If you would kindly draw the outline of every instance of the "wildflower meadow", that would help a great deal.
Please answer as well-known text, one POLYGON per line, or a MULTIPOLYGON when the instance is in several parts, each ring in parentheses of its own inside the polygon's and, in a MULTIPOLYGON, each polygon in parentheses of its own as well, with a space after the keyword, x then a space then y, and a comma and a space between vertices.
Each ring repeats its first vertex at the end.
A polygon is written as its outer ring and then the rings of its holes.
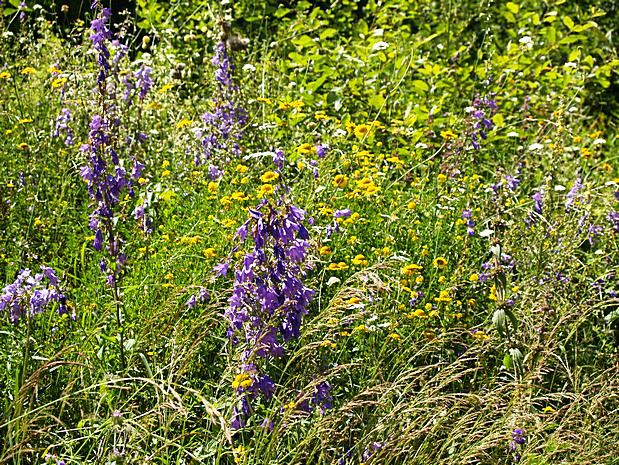
POLYGON ((133 0, 0 0, 0 464, 95 464, 340 465, 407 464, 494 465, 619 465, 619 110, 618 5, 613 0, 335 0, 133 0))

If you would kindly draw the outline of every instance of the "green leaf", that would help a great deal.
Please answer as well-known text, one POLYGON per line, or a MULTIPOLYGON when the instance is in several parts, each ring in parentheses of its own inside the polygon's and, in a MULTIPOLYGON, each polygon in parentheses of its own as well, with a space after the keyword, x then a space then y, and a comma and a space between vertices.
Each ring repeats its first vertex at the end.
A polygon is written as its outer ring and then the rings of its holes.
POLYGON ((505 314, 509 320, 513 328, 514 333, 518 329, 519 323, 515 315, 511 309, 505 309, 505 314))
POLYGON ((509 11, 507 11, 503 13, 504 16, 509 22, 514 23, 516 22, 516 19, 513 13, 509 11))
POLYGON ((506 7, 510 12, 514 14, 518 14, 519 10, 520 10, 520 6, 512 2, 508 2, 506 5, 506 7))
POLYGON ((562 45, 575 43, 580 41, 586 39, 586 36, 582 35, 569 35, 571 36, 563 37, 557 44, 562 45))
POLYGON ((572 19, 568 16, 564 16, 562 19, 563 24, 571 31, 574 27, 574 23, 572 19))
POLYGON ((517 348, 513 348, 509 349, 509 355, 512 361, 515 368, 520 372, 522 372, 523 356, 522 352, 517 348))
POLYGON ((511 370, 513 367, 512 359, 510 355, 506 353, 503 359, 503 364, 506 368, 507 370, 511 370))
POLYGON ((285 8, 280 5, 280 7, 275 11, 274 16, 279 19, 280 19, 286 15, 291 11, 289 8, 285 8))
POLYGON ((498 309, 493 313, 492 321, 495 327, 502 337, 505 333, 506 325, 506 317, 504 309, 498 309))
POLYGON ((367 101, 372 107, 378 110, 382 107, 385 101, 385 99, 381 93, 377 93, 370 97, 371 98, 367 101))
POLYGON ((302 48, 311 47, 315 45, 315 43, 312 38, 305 34, 298 37, 292 38, 291 42, 300 48, 302 48))
POLYGON ((337 30, 333 28, 326 28, 321 32, 319 36, 321 40, 324 40, 329 39, 337 35, 337 30))
POLYGON ((427 92, 430 88, 427 83, 421 80, 415 80, 411 83, 417 90, 423 93, 427 92))
POLYGON ((292 52, 287 56, 291 59, 293 63, 294 64, 300 67, 304 67, 307 66, 308 62, 307 56, 302 55, 296 52, 292 52))
POLYGON ((568 57, 568 61, 571 62, 573 62, 579 59, 581 54, 581 53, 580 49, 575 49, 571 51, 568 57))
POLYGON ((493 123, 498 127, 500 127, 504 126, 504 118, 501 114, 497 113, 492 118, 493 123))
POLYGON ((325 71, 322 76, 316 80, 307 84, 307 89, 313 92, 316 92, 324 83, 332 73, 330 72, 332 71, 325 71))

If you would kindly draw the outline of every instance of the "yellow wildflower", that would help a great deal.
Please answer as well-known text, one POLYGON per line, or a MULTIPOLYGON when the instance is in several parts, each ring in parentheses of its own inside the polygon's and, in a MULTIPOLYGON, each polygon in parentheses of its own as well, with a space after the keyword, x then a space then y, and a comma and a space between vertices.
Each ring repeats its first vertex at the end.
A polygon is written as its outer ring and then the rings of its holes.
POLYGON ((319 253, 321 256, 328 255, 332 254, 333 252, 332 248, 328 246, 321 246, 319 249, 319 253))
POLYGON ((208 248, 203 251, 203 253, 204 257, 208 259, 213 258, 217 256, 217 253, 215 249, 211 247, 208 248))
POLYGON ((337 263, 333 262, 335 263, 330 263, 327 269, 331 271, 336 271, 348 269, 349 267, 345 262, 341 262, 337 263))
POLYGON ((189 126, 190 126, 194 123, 191 120, 187 119, 183 119, 176 124, 176 128, 179 129, 189 126))
POLYGON ((422 309, 417 309, 413 312, 412 313, 413 315, 418 318, 427 318, 427 316, 424 310, 422 309))
POLYGON ((51 84, 52 88, 56 89, 61 88, 66 84, 67 80, 67 78, 63 77, 61 78, 60 78, 53 80, 51 84))
POLYGON ((408 276, 415 274, 421 271, 423 268, 422 266, 415 264, 405 265, 401 270, 401 273, 408 276))
POLYGON ((332 182, 333 187, 337 187, 338 188, 343 189, 348 185, 349 179, 347 175, 343 174, 337 174, 334 178, 332 182))
POLYGON ((448 261, 446 258, 442 257, 438 257, 433 260, 433 266, 436 268, 444 268, 447 266, 448 262, 448 261))
POLYGON ((297 147, 297 152, 301 154, 305 154, 305 155, 314 153, 316 149, 314 145, 308 143, 304 143, 297 147))
POLYGON ((446 140, 452 139, 456 139, 457 137, 457 135, 450 129, 443 131, 440 132, 441 137, 446 140))
POLYGON ((447 290, 442 290, 437 298, 433 299, 437 302, 444 303, 448 303, 452 301, 453 300, 447 290))
POLYGON ((489 339, 489 336, 482 330, 478 330, 474 332, 473 331, 472 336, 473 338, 481 341, 489 339))
POLYGON ((232 387, 236 390, 243 389, 247 389, 253 385, 253 381, 249 373, 245 372, 235 375, 235 378, 232 383, 232 387))
POLYGON ((354 127, 354 133, 357 138, 360 139, 367 137, 370 132, 371 128, 371 126, 367 124, 361 124, 354 127))
POLYGON ((318 121, 325 121, 329 120, 329 117, 325 114, 322 112, 316 112, 314 116, 314 118, 318 121))
POLYGON ((260 177, 260 181, 263 183, 269 183, 279 178, 279 174, 276 172, 271 171, 267 171, 262 175, 260 177))
POLYGON ((259 188, 258 192, 258 196, 261 197, 265 197, 265 196, 273 194, 275 189, 274 189, 273 185, 269 184, 264 184, 259 188))

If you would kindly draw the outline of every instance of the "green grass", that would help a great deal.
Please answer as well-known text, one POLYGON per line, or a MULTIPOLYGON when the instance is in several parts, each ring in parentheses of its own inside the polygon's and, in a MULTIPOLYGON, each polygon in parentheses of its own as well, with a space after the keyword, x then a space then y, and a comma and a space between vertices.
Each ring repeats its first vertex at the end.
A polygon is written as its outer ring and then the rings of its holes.
MULTIPOLYGON (((617 375, 618 257, 619 165, 617 153, 617 55, 612 32, 616 13, 612 3, 594 6, 579 2, 472 2, 340 1, 331 8, 301 1, 288 6, 240 1, 227 10, 209 1, 137 2, 137 36, 119 65, 118 87, 143 64, 152 67, 153 87, 144 100, 117 106, 121 123, 111 143, 128 169, 133 156, 146 165, 132 197, 123 193, 114 209, 114 230, 128 258, 115 290, 108 285, 98 263, 109 254, 95 250, 88 222, 93 206, 79 169, 89 162, 80 145, 88 142, 91 117, 103 111, 97 86, 97 58, 88 39, 91 14, 69 24, 53 16, 54 1, 27 10, 22 24, 17 2, 7 2, 0 21, 0 288, 11 283, 22 268, 54 267, 68 300, 69 313, 58 316, 57 307, 13 325, 6 311, 0 312, 0 463, 295 464, 617 464, 619 385, 617 375), (254 246, 234 235, 262 198, 260 176, 276 169, 270 152, 282 148, 287 159, 274 185, 291 187, 280 198, 307 211, 310 244, 302 281, 315 292, 298 337, 284 343, 285 356, 257 361, 258 368, 275 382, 273 398, 255 397, 246 428, 232 429, 233 408, 241 396, 231 387, 243 364, 243 344, 232 344, 225 331, 235 276, 216 277, 212 267, 227 259, 233 269, 254 246), (248 111, 239 157, 219 149, 205 165, 192 162, 201 145, 194 132, 221 96, 211 58, 219 35, 218 17, 231 18, 234 33, 249 39, 248 50, 234 52, 235 103, 248 111), (331 386, 332 408, 307 413, 302 408, 325 380, 331 386), (52 135, 61 108, 71 109, 75 145, 52 135), (480 104, 489 123, 482 139, 471 106, 484 97, 496 101, 496 109, 480 104), (145 234, 134 217, 134 208, 146 200, 153 231, 145 234), (185 303, 203 287, 211 297, 192 308, 185 303), (527 442, 509 450, 515 429, 522 429, 527 442), (208 177, 211 162, 225 171, 220 181, 208 177), (318 143, 330 146, 323 159, 314 150, 318 143), (541 213, 533 196, 542 188, 544 193, 541 213), (351 209, 351 216, 334 220, 334 211, 351 209), (570 202, 569 194, 578 178, 583 185, 570 202), (142 143, 126 143, 141 132, 149 137, 142 143), (468 211, 473 234, 467 232, 468 211)), ((275 205, 279 192, 265 196, 275 205)))

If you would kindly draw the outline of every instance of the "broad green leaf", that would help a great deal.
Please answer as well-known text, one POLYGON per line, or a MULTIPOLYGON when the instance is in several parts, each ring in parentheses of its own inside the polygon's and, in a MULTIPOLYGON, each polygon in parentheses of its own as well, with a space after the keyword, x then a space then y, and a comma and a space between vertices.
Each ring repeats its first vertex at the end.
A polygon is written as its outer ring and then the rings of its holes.
POLYGON ((520 10, 520 6, 512 2, 508 2, 506 5, 506 7, 510 12, 514 14, 518 14, 519 10, 520 10))
POLYGON ((377 93, 375 94, 369 98, 368 103, 374 108, 378 110, 382 107, 385 101, 385 99, 381 93, 377 93))
POLYGON ((504 118, 500 113, 496 113, 492 118, 493 123, 498 127, 500 127, 504 126, 504 118))
POLYGON ((312 38, 305 34, 300 36, 299 36, 292 39, 291 42, 297 46, 301 48, 311 47, 315 45, 315 43, 312 38))
POLYGON ((430 89, 427 83, 421 80, 414 80, 412 83, 413 86, 418 90, 424 93, 428 91, 430 89))
POLYGON ((571 31, 574 27, 574 23, 572 19, 568 16, 564 16, 562 19, 563 24, 571 31))
POLYGON ((333 28, 326 28, 321 32, 319 36, 321 40, 325 40, 333 37, 337 35, 337 30, 333 28))
POLYGON ((502 336, 505 334, 506 326, 506 318, 505 311, 499 307, 494 313, 492 317, 492 321, 494 325, 497 330, 502 336))
POLYGON ((307 56, 300 54, 296 52, 291 52, 288 56, 293 63, 300 67, 304 67, 308 65, 308 60, 307 56))
POLYGON ((571 62, 573 62, 579 59, 581 54, 581 53, 580 49, 575 49, 571 51, 568 57, 568 61, 571 62))
POLYGON ((280 5, 280 7, 275 11, 274 16, 279 19, 283 17, 291 11, 289 8, 285 8, 280 5))

